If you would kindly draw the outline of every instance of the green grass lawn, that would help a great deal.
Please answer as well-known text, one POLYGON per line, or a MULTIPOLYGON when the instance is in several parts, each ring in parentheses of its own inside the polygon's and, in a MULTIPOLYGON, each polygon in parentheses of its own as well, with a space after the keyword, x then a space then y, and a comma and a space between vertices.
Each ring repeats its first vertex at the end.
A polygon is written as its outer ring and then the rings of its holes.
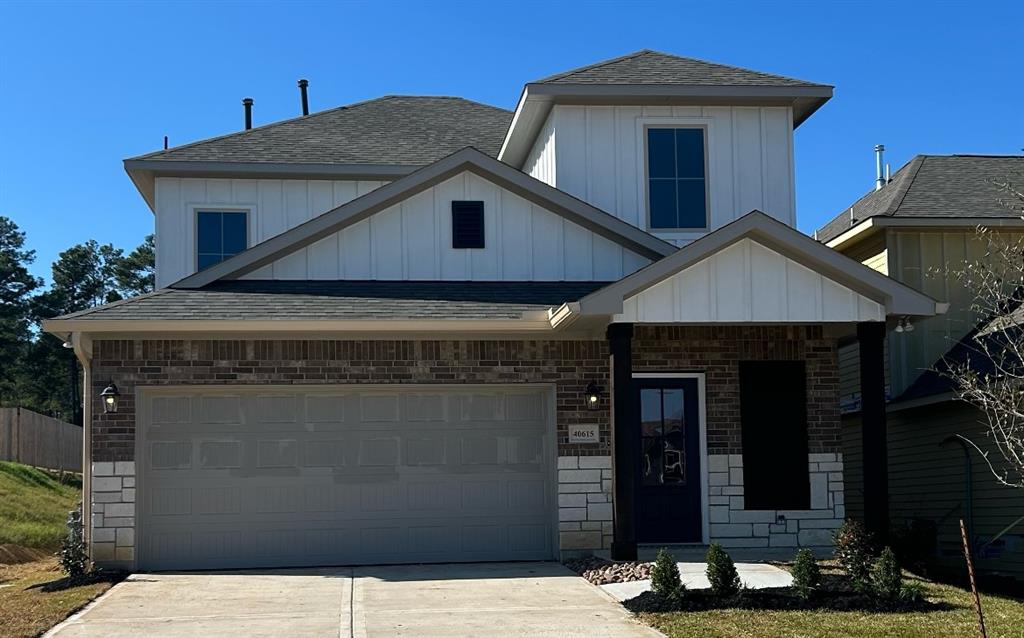
POLYGON ((0 545, 11 545, 53 552, 59 548, 61 540, 66 534, 66 520, 68 512, 78 504, 81 492, 79 484, 62 484, 53 474, 24 465, 8 462, 0 462, 0 545))
MULTIPOLYGON (((973 638, 979 636, 971 592, 956 587, 923 581, 926 597, 933 603, 944 603, 945 607, 936 611, 904 613, 870 613, 866 612, 789 610, 775 611, 732 609, 639 615, 642 620, 672 638, 776 638, 791 637, 808 638, 843 637, 866 638, 884 637, 889 638, 973 638)), ((989 638, 1024 638, 1024 602, 1007 598, 983 595, 982 601, 989 638)))

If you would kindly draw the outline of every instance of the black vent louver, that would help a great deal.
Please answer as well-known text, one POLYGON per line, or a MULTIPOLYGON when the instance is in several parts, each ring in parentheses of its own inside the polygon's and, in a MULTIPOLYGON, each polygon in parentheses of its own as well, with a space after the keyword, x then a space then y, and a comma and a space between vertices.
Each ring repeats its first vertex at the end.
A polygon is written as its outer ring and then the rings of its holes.
POLYGON ((480 201, 452 201, 452 247, 456 249, 479 249, 485 247, 484 216, 484 203, 480 201))

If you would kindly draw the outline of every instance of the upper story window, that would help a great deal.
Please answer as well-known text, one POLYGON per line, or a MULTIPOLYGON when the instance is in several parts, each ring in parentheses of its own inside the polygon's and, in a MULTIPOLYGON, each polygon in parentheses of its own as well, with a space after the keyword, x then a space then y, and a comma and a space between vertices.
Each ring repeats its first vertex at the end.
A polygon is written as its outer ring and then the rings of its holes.
POLYGON ((206 211, 200 210, 196 212, 197 270, 202 270, 227 259, 245 250, 248 244, 248 213, 244 211, 206 211))
POLYGON ((703 229, 708 226, 707 213, 706 154, 705 129, 701 127, 684 128, 646 128, 647 155, 648 221, 650 230, 703 229))

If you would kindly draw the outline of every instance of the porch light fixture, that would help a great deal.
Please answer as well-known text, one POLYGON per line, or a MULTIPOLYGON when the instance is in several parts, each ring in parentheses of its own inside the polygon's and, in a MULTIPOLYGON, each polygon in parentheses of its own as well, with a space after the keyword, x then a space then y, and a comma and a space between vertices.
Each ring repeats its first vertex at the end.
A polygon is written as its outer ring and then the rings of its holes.
POLYGON ((901 334, 907 332, 914 332, 914 327, 909 317, 905 317, 900 319, 893 332, 901 334))
POLYGON ((104 413, 117 413, 119 392, 117 387, 112 380, 103 390, 100 395, 103 403, 104 413))
POLYGON ((603 389, 593 382, 589 382, 585 390, 587 410, 598 410, 600 403, 600 399, 603 389))

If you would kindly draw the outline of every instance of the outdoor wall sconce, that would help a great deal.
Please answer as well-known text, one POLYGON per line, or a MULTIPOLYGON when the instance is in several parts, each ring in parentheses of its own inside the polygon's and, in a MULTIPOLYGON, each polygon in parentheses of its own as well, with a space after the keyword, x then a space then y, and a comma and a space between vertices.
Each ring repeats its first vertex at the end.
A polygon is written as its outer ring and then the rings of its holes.
POLYGON ((600 403, 600 399, 603 389, 593 382, 589 382, 585 390, 587 410, 598 410, 600 403))
POLYGON ((900 319, 894 331, 896 333, 913 332, 914 328, 909 317, 905 317, 900 319))
POLYGON ((104 413, 117 413, 119 392, 117 387, 112 380, 103 390, 100 395, 103 403, 104 413))

